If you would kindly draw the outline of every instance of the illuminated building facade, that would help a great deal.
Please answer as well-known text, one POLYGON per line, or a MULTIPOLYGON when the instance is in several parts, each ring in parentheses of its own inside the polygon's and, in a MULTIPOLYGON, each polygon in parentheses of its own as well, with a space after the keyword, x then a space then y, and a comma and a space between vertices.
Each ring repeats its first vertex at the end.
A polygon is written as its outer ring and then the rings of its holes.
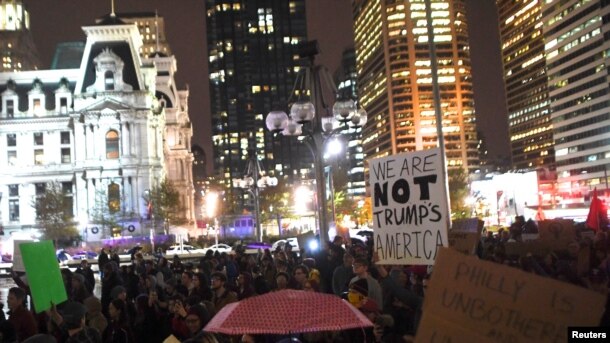
POLYGON ((117 16, 126 23, 135 24, 142 38, 142 46, 139 51, 141 56, 148 56, 154 53, 160 53, 166 56, 172 55, 170 47, 166 40, 164 18, 152 12, 134 12, 132 13, 118 13, 117 16))
POLYGON ((273 139, 272 134, 265 127, 265 117, 269 111, 279 109, 287 110, 287 101, 293 89, 295 79, 299 70, 298 44, 306 41, 305 0, 206 0, 208 48, 214 170, 214 177, 231 192, 231 179, 242 178, 248 158, 248 149, 254 149, 264 168, 279 178, 295 179, 312 170, 312 156, 303 143, 291 142, 289 138, 273 139))
POLYGON ((199 145, 195 144, 191 148, 193 156, 192 170, 194 190, 195 188, 194 199, 196 218, 198 227, 204 227, 199 223, 206 217, 205 208, 205 201, 204 197, 207 190, 207 185, 206 158, 205 151, 199 145))
POLYGON ((0 57, 2 61, 0 65, 0 72, 10 71, 31 70, 37 69, 40 64, 37 52, 30 30, 30 22, 29 14, 21 1, 15 0, 0 0, 0 57))
POLYGON ((0 73, 0 194, 0 224, 10 233, 36 227, 36 214, 31 202, 44 192, 50 182, 57 182, 66 196, 72 201, 71 210, 85 241, 97 241, 110 236, 109 228, 101 227, 95 214, 112 215, 120 224, 121 235, 148 235, 151 222, 147 220, 148 208, 144 194, 158 185, 163 178, 174 182, 180 194, 181 210, 176 216, 194 224, 194 212, 190 144, 192 132, 188 114, 188 92, 176 90, 174 78, 176 62, 174 58, 157 56, 143 61, 138 53, 142 41, 136 26, 124 23, 115 17, 113 21, 83 28, 87 38, 79 68, 40 70, 0 73))
POLYGON ((554 170, 554 161, 553 136, 547 80, 542 17, 542 0, 525 0, 521 1, 507 0, 497 0, 499 18, 500 36, 508 114, 508 119, 513 168, 522 169, 544 167, 554 170))
MULTIPOLYGON (((358 91, 360 104, 368 112, 369 120, 364 130, 363 139, 364 151, 367 158, 380 157, 406 151, 422 150, 438 146, 433 97, 430 57, 427 31, 426 6, 424 0, 387 1, 383 0, 354 0, 356 65, 358 76, 358 91)), ((434 38, 438 63, 438 73, 447 161, 449 168, 461 167, 470 171, 476 169, 479 164, 468 37, 468 28, 465 13, 465 5, 463 0, 449 0, 437 1, 431 0, 434 38)))
POLYGON ((549 98, 555 145, 555 155, 558 184, 557 189, 558 195, 565 199, 570 198, 580 202, 595 186, 599 189, 608 188, 608 168, 610 160, 610 88, 608 84, 610 41, 607 33, 610 29, 610 4, 606 1, 573 0, 567 1, 547 1, 542 8, 545 46, 545 58, 548 78, 549 98))
MULTIPOLYGON (((351 127, 342 131, 342 135, 346 137, 347 143, 346 151, 347 175, 348 179, 347 188, 347 194, 351 197, 360 197, 365 195, 366 191, 365 185, 364 162, 364 154, 362 144, 362 128, 353 128, 351 127)), ((352 48, 344 50, 342 57, 342 61, 340 69, 336 74, 338 93, 342 96, 357 100, 357 79, 355 50, 352 48)))

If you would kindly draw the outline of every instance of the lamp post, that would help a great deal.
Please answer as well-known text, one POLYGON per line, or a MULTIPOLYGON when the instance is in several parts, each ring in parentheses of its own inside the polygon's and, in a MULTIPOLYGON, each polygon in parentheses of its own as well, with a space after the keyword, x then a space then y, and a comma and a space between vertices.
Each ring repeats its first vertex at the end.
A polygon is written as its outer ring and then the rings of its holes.
POLYGON ((361 127, 366 123, 367 117, 366 112, 362 109, 358 110, 354 101, 346 97, 339 97, 332 107, 332 112, 324 97, 324 93, 330 91, 337 96, 337 90, 327 70, 321 66, 315 65, 314 60, 318 52, 317 41, 312 41, 305 45, 300 57, 309 59, 309 65, 300 69, 295 82, 294 92, 288 102, 290 106, 290 117, 283 111, 271 111, 266 118, 266 127, 275 134, 296 137, 308 146, 313 156, 316 186, 320 241, 320 247, 329 241, 328 232, 327 200, 325 183, 323 149, 326 142, 332 137, 340 134, 350 126, 355 127, 361 127), (320 115, 316 117, 316 107, 320 115), (322 89, 322 85, 327 86, 326 90, 322 89))
POLYGON ((261 227, 260 212, 260 190, 270 186, 272 187, 278 184, 277 178, 264 175, 260 162, 257 157, 254 149, 249 149, 249 159, 242 179, 233 179, 233 187, 242 189, 249 192, 252 196, 254 200, 254 206, 256 231, 256 235, 259 241, 263 242, 263 235, 261 227))

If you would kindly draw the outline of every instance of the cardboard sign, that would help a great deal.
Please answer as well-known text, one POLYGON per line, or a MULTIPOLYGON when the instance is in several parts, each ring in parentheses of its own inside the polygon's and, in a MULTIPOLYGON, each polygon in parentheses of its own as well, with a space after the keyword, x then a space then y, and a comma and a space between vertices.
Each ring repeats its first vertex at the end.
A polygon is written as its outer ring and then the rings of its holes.
POLYGON ((66 291, 55 254, 55 250, 52 241, 45 241, 20 244, 20 248, 36 312, 40 313, 50 308, 51 303, 58 304, 67 300, 67 296, 66 291))
POLYGON ((573 220, 561 219, 556 219, 552 220, 545 220, 538 222, 539 232, 539 239, 549 241, 559 241, 568 243, 576 239, 576 232, 573 220))
POLYGON ((24 266, 21 252, 20 248, 20 244, 24 243, 33 242, 30 240, 14 240, 13 259, 13 261, 12 270, 18 272, 25 272, 25 266, 24 266))
POLYGON ((465 219, 457 219, 452 221, 451 231, 469 232, 478 233, 480 234, 482 230, 484 225, 483 221, 477 218, 469 218, 465 219))
POLYGON ((458 251, 468 255, 474 255, 476 252, 476 248, 478 244, 480 237, 479 233, 469 232, 462 232, 454 230, 451 230, 448 235, 449 245, 452 248, 458 251))
POLYGON ((405 153, 371 160, 369 165, 373 212, 374 250, 379 256, 381 264, 416 265, 427 265, 434 264, 438 248, 448 245, 447 233, 449 216, 445 188, 445 176, 442 170, 440 150, 438 148, 409 153, 405 153))
POLYGON ((484 342, 488 341, 511 342, 567 342, 567 326, 597 326, 604 311, 606 296, 590 290, 547 278, 542 277, 513 268, 464 255, 450 249, 440 248, 423 306, 423 316, 417 332, 416 342, 484 342))
POLYGON ((505 243, 505 251, 507 256, 525 256, 529 253, 538 256, 544 256, 549 253, 564 250, 567 248, 567 244, 563 242, 559 241, 554 241, 532 240, 533 241, 521 242, 509 242, 505 243))
POLYGON ((448 237, 450 247, 460 252, 470 255, 474 255, 481 236, 481 232, 485 223, 477 218, 469 218, 467 219, 457 219, 452 222, 452 228, 449 232, 448 237))

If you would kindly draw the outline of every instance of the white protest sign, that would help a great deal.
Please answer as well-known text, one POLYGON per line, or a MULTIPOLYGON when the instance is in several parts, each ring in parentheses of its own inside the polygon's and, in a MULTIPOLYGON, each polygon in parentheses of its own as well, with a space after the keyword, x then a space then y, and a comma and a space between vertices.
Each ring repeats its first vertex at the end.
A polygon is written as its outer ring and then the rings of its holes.
POLYGON ((444 177, 440 149, 436 148, 429 150, 399 154, 371 160, 369 164, 373 214, 374 242, 374 251, 378 253, 381 264, 416 265, 433 265, 439 247, 447 246, 448 214, 444 177))
POLYGON ((23 243, 30 243, 33 241, 29 240, 14 240, 14 245, 12 263, 13 261, 12 269, 13 271, 20 272, 25 272, 25 268, 22 257, 21 253, 20 244, 23 243))

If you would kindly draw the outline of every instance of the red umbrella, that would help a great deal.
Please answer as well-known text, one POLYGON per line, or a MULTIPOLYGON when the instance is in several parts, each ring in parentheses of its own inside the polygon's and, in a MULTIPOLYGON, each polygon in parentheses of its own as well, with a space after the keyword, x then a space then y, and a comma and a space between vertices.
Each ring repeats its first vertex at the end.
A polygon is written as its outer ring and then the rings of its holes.
POLYGON ((245 299, 225 306, 212 319, 205 327, 203 331, 222 333, 231 335, 248 334, 283 334, 325 331, 333 331, 366 327, 372 327, 373 323, 361 312, 346 301, 334 295, 296 290, 283 290, 245 299))
POLYGON ((586 226, 594 230, 598 230, 608 224, 607 209, 605 205, 602 200, 598 198, 596 189, 594 189, 593 195, 591 200, 590 209, 587 218, 586 222, 586 226))

